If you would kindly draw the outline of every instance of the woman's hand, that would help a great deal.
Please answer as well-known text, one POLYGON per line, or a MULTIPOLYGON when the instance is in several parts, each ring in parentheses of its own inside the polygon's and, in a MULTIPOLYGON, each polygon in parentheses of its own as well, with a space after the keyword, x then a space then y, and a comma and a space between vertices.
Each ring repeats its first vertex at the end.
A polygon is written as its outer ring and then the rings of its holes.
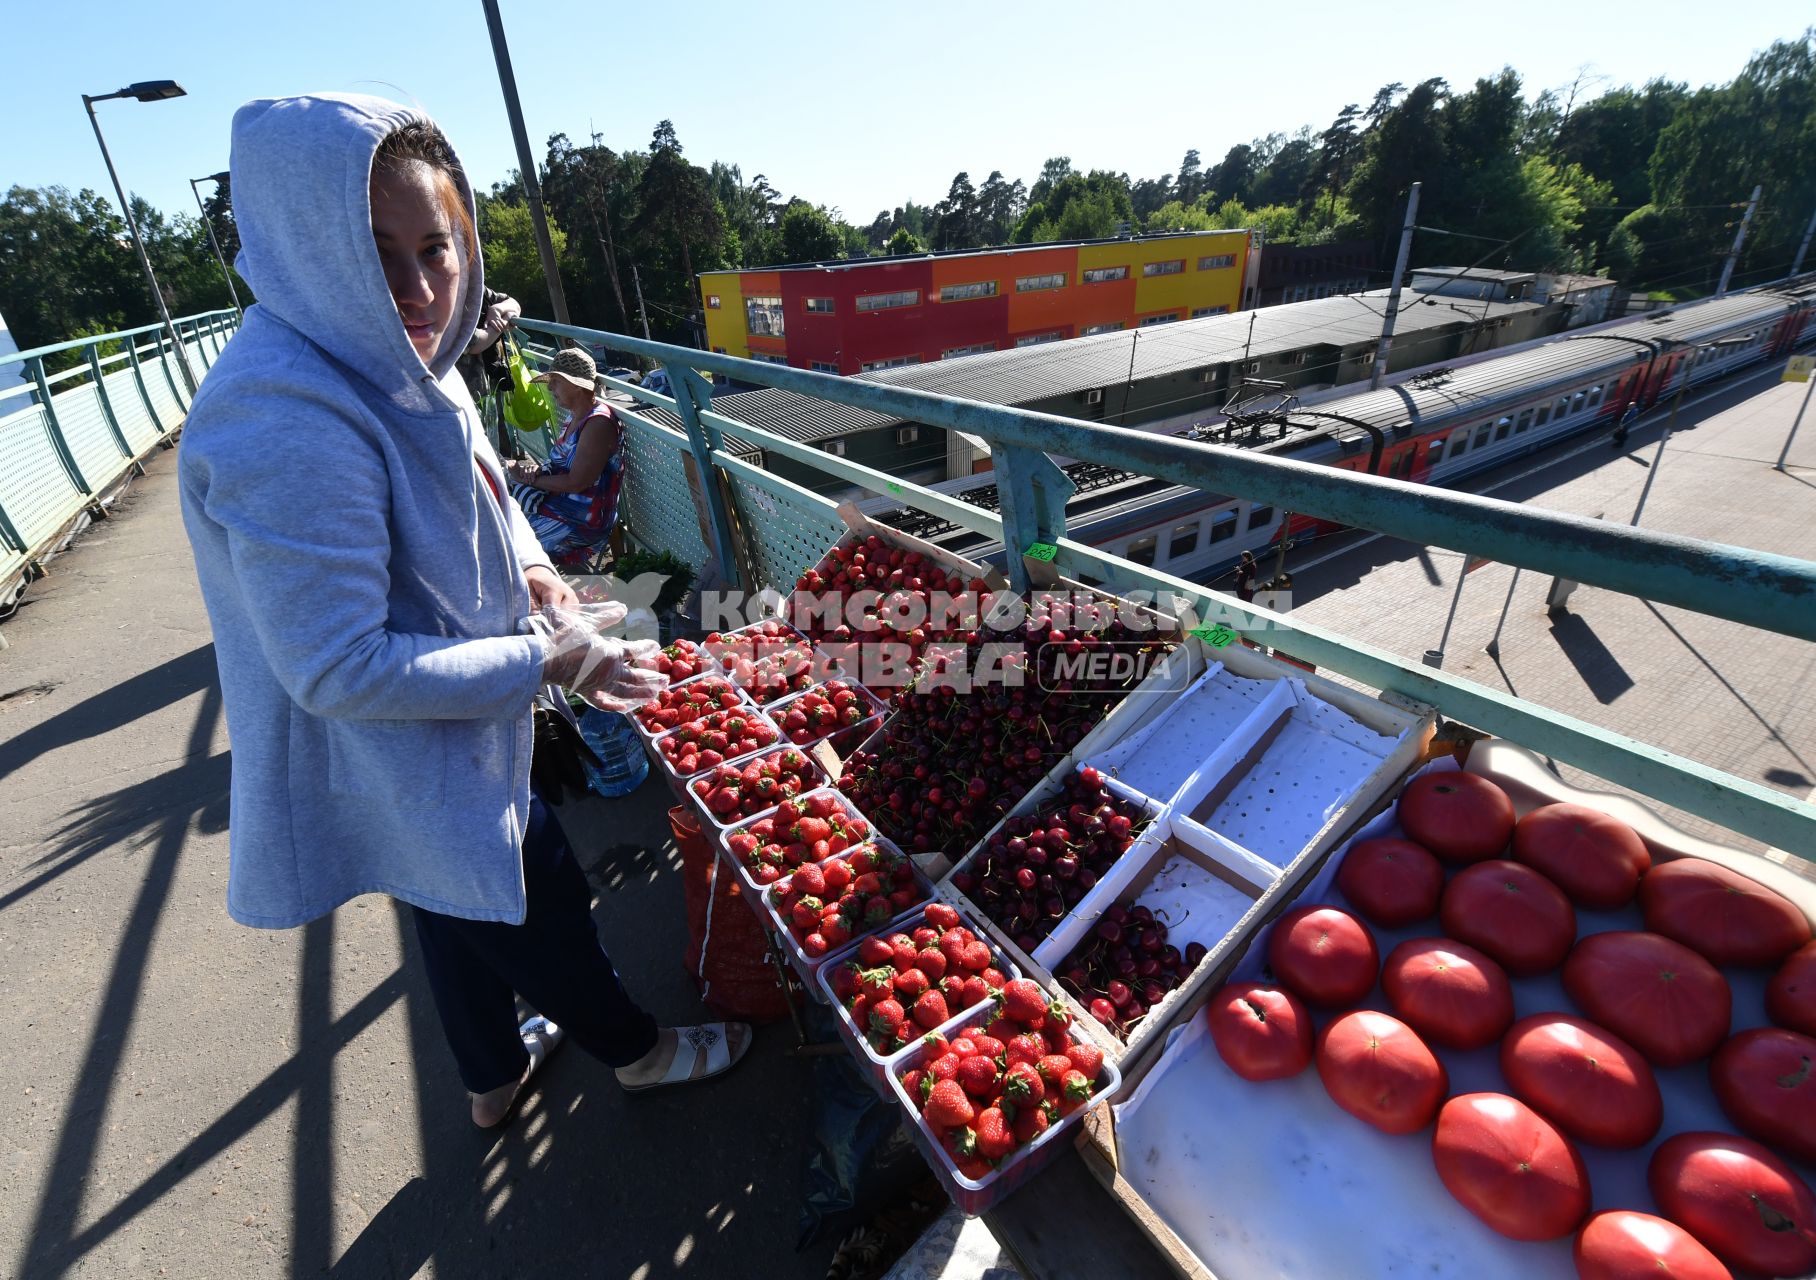
POLYGON ((533 477, 539 473, 540 467, 535 462, 520 460, 514 460, 505 466, 511 483, 529 483, 533 477))
POLYGON ((534 608, 540 610, 547 606, 570 607, 578 604, 578 597, 568 583, 549 567, 542 565, 532 565, 524 570, 530 591, 534 608))

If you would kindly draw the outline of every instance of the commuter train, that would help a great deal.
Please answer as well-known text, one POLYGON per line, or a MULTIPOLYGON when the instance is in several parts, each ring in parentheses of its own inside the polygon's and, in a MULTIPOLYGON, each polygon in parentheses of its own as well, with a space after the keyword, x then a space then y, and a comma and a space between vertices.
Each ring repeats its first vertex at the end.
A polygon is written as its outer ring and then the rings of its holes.
MULTIPOLYGON (((1687 384, 1694 386, 1786 353, 1816 337, 1809 315, 1816 306, 1816 276, 1805 276, 1784 285, 1671 308, 1459 367, 1428 369, 1380 391, 1361 390, 1302 407, 1283 390, 1271 406, 1265 393, 1231 409, 1225 421, 1180 432, 1180 436, 1412 482, 1447 485, 1573 435, 1612 427, 1631 403, 1648 409, 1687 384)), ((1339 527, 1314 518, 1280 513, 1270 506, 1143 477, 1113 478, 1068 503, 1067 536, 1120 558, 1190 580, 1207 581, 1250 549, 1269 567, 1283 534, 1289 547, 1339 527)), ((999 551, 971 532, 953 529, 933 538, 954 551, 975 556, 999 551)))

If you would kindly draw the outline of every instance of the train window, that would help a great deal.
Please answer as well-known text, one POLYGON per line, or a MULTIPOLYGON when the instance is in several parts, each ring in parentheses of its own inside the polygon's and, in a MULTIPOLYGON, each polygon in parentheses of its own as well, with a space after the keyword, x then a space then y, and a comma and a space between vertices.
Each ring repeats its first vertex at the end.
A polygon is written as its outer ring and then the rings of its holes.
POLYGON ((1452 458, 1459 456, 1468 449, 1468 432, 1460 432, 1450 438, 1450 445, 1447 457, 1452 458))
POLYGON ((1549 421, 1552 414, 1552 405, 1548 403, 1538 407, 1537 415, 1535 425, 1540 426, 1544 425, 1549 421))
POLYGON ((1597 385, 1591 388, 1587 403, 1590 408, 1599 405, 1602 401, 1604 389, 1602 385, 1597 385))
POLYGON ((1237 517, 1235 510, 1226 510, 1214 514, 1211 520, 1209 542, 1214 543, 1230 539, 1236 533, 1237 517))
POLYGON ((1558 398, 1555 408, 1555 416, 1561 418, 1567 415, 1570 411, 1570 400, 1568 396, 1558 398))
POLYGON ((1512 425, 1512 418, 1502 415, 1495 424, 1494 439, 1498 441, 1504 439, 1511 433, 1512 425))
POLYGON ((1478 449, 1484 446, 1489 440, 1492 424, 1484 423, 1477 428, 1474 435, 1473 444, 1478 449))
POLYGON ((1515 433, 1525 432, 1532 425, 1534 414, 1533 409, 1528 408, 1519 415, 1515 428, 1515 433))
POLYGON ((1429 442, 1427 446, 1425 463, 1427 467, 1435 466, 1441 459, 1443 455, 1444 441, 1440 440, 1434 440, 1429 442))
POLYGON ((1403 478, 1409 477, 1412 471, 1415 460, 1416 450, 1412 448, 1407 448, 1398 455, 1394 466, 1393 473, 1396 477, 1403 478))
POLYGON ((1251 505, 1248 515, 1247 526, 1248 530, 1253 531, 1263 527, 1272 522, 1274 515, 1274 507, 1270 505, 1251 505))
POLYGON ((1168 558, 1174 560, 1190 554, 1197 549, 1199 526, 1197 522, 1175 526, 1170 536, 1168 558))
POLYGON ((1151 535, 1133 541, 1123 555, 1123 558, 1134 564, 1151 566, 1155 561, 1157 538, 1151 535))
POLYGON ((1586 393, 1578 391, 1571 400, 1570 409, 1572 413, 1579 411, 1583 408, 1586 400, 1586 393))

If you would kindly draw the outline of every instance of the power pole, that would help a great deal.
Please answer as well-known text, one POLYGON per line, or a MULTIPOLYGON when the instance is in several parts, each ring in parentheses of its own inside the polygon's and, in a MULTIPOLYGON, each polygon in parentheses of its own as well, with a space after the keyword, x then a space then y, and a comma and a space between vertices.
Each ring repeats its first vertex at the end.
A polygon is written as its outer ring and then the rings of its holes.
POLYGON ((1790 270, 1790 276, 1796 276, 1800 272, 1805 255, 1812 241, 1812 235, 1816 233, 1816 210, 1812 214, 1790 270))
POLYGON ((570 322, 564 291, 543 205, 534 157, 530 149, 506 39, 496 0, 482 0, 504 99, 516 149, 538 249, 548 286, 555 320, 564 326, 570 322))
POLYGON ((633 262, 632 266, 633 278, 644 337, 646 341, 651 340, 651 336, 647 313, 641 289, 640 274, 637 264, 633 262))
POLYGON ((1724 297, 1761 194, 1761 186, 1755 185, 1745 212, 1738 227, 1734 241, 1723 267, 1714 297, 1724 297))
POLYGON ((1391 283, 1382 332, 1377 348, 1370 381, 1370 389, 1378 389, 1385 375, 1395 324, 1403 277, 1406 272, 1421 187, 1421 182, 1412 182, 1409 192, 1404 224, 1391 283))

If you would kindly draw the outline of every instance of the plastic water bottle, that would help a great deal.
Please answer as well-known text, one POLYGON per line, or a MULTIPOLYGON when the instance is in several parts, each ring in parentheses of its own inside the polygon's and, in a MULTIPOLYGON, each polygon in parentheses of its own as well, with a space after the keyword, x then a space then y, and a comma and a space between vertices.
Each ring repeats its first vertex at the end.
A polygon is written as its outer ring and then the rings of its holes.
POLYGON ((602 797, 619 797, 630 793, 643 783, 649 772, 650 764, 639 739, 626 716, 589 706, 578 721, 583 738, 602 761, 600 767, 586 766, 590 789, 602 797))

